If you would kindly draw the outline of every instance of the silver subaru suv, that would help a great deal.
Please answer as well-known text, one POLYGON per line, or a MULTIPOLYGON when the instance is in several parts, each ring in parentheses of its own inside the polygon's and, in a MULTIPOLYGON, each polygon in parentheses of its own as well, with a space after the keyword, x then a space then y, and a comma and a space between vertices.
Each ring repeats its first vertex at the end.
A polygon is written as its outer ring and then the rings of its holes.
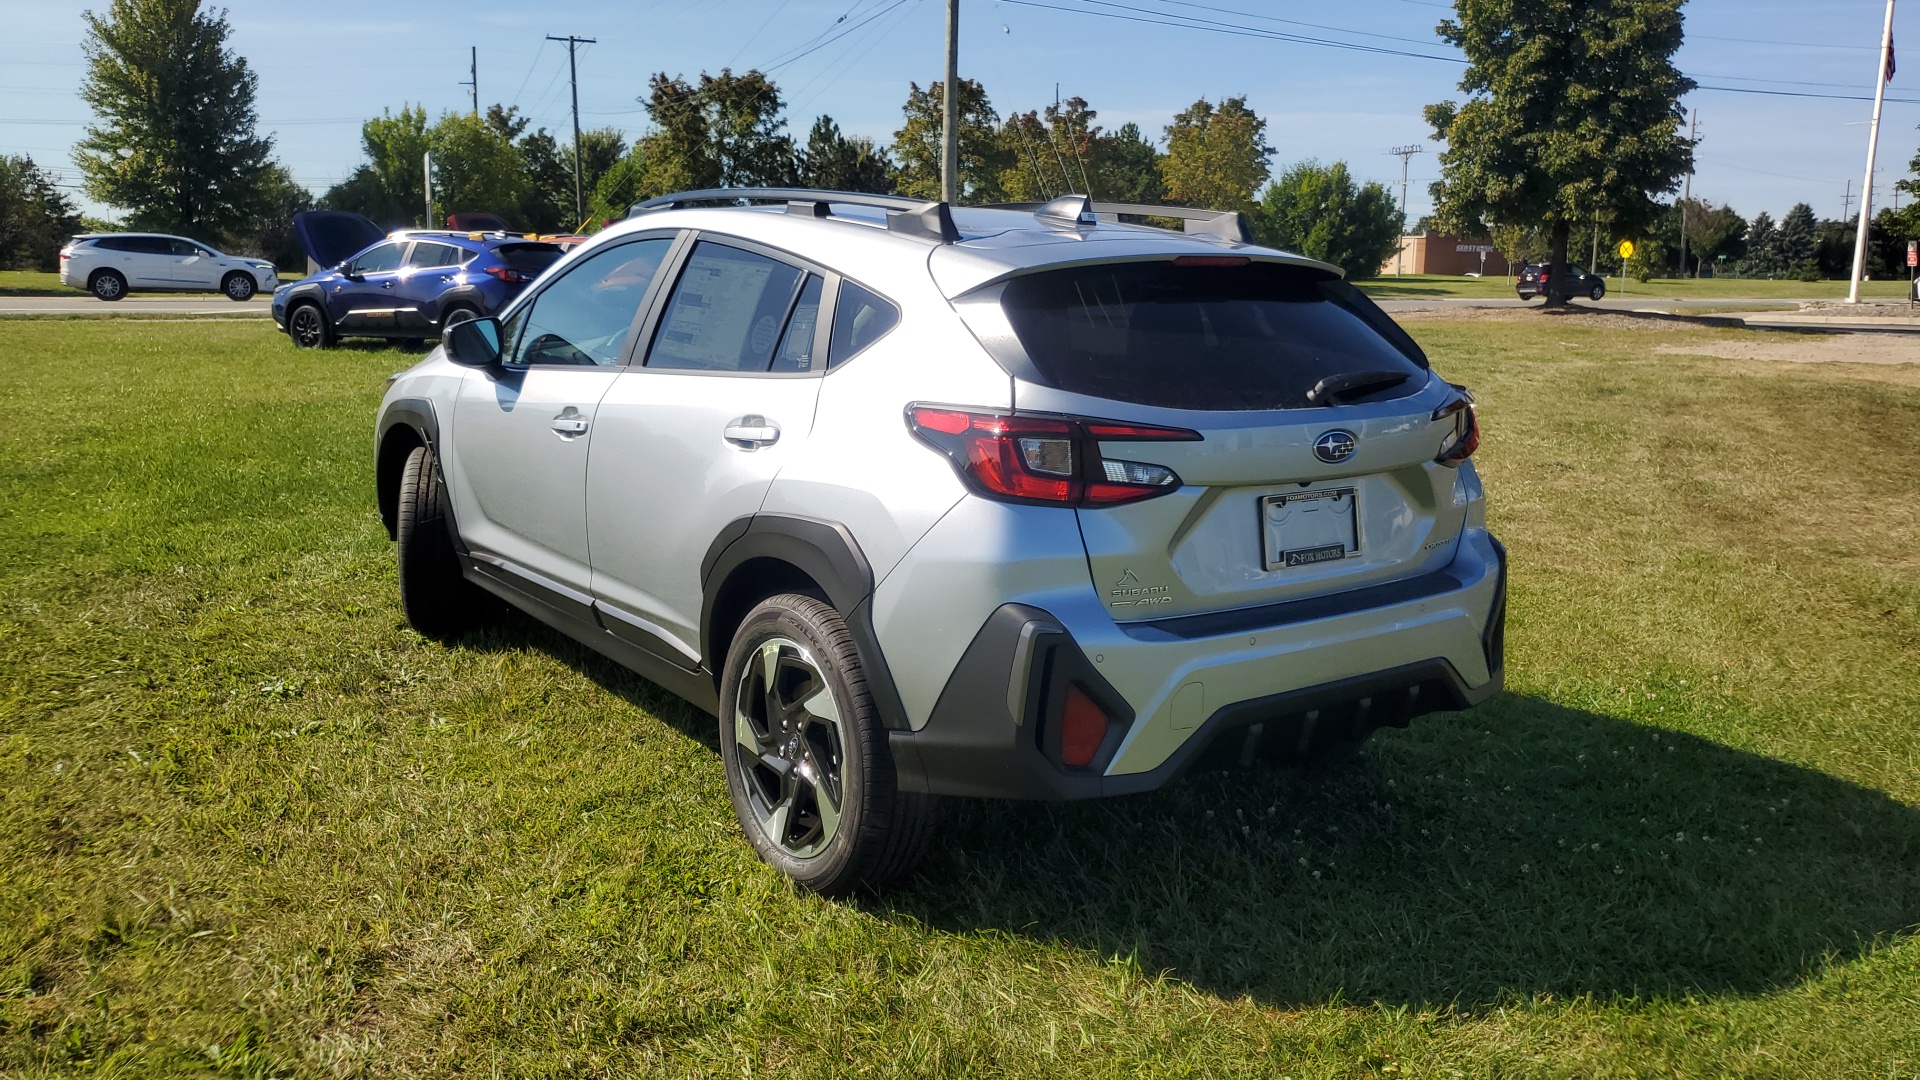
POLYGON ((1348 750, 1376 728, 1479 703, 1502 686, 1506 552, 1486 529, 1472 396, 1433 373, 1419 346, 1331 266, 1253 244, 1238 214, 1061 199, 1037 206, 963 208, 905 198, 790 189, 727 189, 656 198, 567 255, 500 315, 447 328, 442 347, 392 381, 377 418, 377 499, 398 551, 399 593, 412 626, 434 637, 456 638, 505 601, 714 714, 731 802, 762 858, 811 889, 834 895, 902 873, 925 847, 942 796, 1062 800, 1145 792, 1202 763, 1307 762, 1348 750), (1183 232, 1131 222, 1182 218, 1183 232))

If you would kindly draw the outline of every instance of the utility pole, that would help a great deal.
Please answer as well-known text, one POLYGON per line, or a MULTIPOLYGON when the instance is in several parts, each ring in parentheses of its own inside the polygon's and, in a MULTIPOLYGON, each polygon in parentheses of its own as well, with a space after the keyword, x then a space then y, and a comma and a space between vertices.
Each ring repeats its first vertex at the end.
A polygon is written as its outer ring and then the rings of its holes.
POLYGON ((1856 244, 1850 279, 1848 303, 1858 303, 1861 282, 1864 275, 1871 209, 1873 172, 1886 83, 1893 73, 1893 44, 1892 37, 1895 0, 1888 0, 1879 57, 1873 113, 1870 128, 1867 159, 1856 238, 1856 244))
POLYGON ((945 86, 943 94, 943 123, 941 164, 942 200, 950 204, 957 203, 959 198, 959 178, 958 129, 959 119, 957 61, 959 26, 959 0, 947 0, 946 51, 945 86))
POLYGON ((1843 197, 1843 211, 1840 219, 1843 223, 1850 214, 1850 208, 1854 201, 1854 197, 1851 194, 1851 182, 1850 178, 1846 182, 1843 197))
POLYGON ((1424 152, 1423 146, 1416 144, 1393 148, 1389 153, 1400 157, 1402 161, 1401 197, 1402 233, 1396 257, 1396 276, 1403 274, 1407 230, 1405 220, 1407 207, 1408 169, 1410 157, 1424 152))
POLYGON ((576 201, 575 228, 584 227, 584 211, 581 146, 577 86, 577 73, 575 52, 577 44, 597 44, 597 39, 583 38, 570 35, 563 37, 548 35, 547 40, 567 42, 569 52, 569 73, 572 95, 572 113, 574 152, 574 174, 576 201))
MULTIPOLYGON (((1685 278, 1687 274, 1687 228, 1690 205, 1690 188, 1693 172, 1690 166, 1683 188, 1680 256, 1680 277, 1685 278)), ((1697 143, 1697 107, 1691 111, 1689 140, 1690 146, 1697 143)))
POLYGON ((423 190, 425 201, 425 217, 423 221, 423 228, 430 229, 434 228, 433 203, 431 181, 431 151, 423 153, 423 190))
POLYGON ((477 46, 470 46, 470 79, 460 84, 469 88, 473 116, 478 116, 477 73, 477 46))

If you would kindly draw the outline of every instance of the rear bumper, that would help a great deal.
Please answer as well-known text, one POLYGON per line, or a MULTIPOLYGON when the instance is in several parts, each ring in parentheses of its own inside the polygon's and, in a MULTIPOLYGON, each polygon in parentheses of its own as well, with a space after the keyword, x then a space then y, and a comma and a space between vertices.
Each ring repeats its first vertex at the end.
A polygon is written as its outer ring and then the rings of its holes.
POLYGON ((1477 530, 1449 569, 1399 586, 1315 599, 1311 608, 1280 605, 1217 624, 1112 627, 1112 632, 1070 629, 1075 619, 1023 604, 1004 604, 982 625, 951 675, 927 723, 920 730, 889 732, 901 788, 934 794, 1045 800, 1082 799, 1154 790, 1209 758, 1295 760, 1340 740, 1357 741, 1379 726, 1403 726, 1417 715, 1470 708, 1496 693, 1503 684, 1506 560, 1504 549, 1485 531, 1477 530), (1081 770, 1060 765, 1058 721, 1069 685, 1088 693, 1115 721, 1092 765, 1081 770))

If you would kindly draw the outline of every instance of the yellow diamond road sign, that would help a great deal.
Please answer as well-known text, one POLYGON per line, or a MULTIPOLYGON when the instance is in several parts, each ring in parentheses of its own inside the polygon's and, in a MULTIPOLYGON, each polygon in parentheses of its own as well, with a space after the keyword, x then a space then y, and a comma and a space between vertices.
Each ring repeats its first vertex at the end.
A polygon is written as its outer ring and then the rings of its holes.
POLYGON ((1631 258, 1636 248, 1632 240, 1622 240, 1618 247, 1618 253, 1622 259, 1631 258))

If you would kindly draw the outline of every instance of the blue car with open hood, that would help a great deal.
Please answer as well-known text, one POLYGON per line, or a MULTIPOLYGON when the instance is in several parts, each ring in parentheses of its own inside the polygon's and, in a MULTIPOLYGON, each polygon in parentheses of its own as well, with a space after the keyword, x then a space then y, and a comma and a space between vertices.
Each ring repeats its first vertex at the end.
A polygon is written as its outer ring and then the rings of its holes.
POLYGON ((343 337, 362 336, 418 341, 437 340, 445 326, 498 312, 564 253, 560 245, 505 231, 406 230, 389 232, 360 214, 335 211, 316 211, 295 215, 294 229, 313 266, 325 268, 275 290, 271 309, 277 325, 301 348, 327 347, 343 337))

